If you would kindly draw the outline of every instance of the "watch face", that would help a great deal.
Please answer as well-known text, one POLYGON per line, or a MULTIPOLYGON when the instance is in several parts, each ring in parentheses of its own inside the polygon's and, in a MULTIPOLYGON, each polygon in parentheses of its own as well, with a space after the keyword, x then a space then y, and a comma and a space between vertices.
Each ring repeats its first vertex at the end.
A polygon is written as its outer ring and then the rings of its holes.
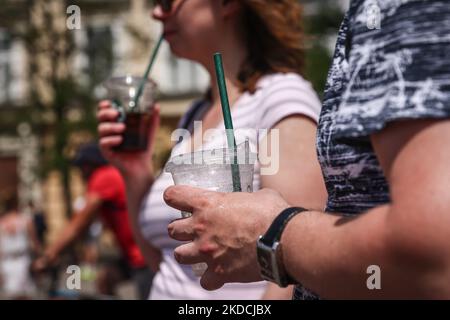
POLYGON ((257 253, 261 274, 264 279, 273 281, 274 279, 273 277, 272 262, 273 256, 272 258, 272 253, 268 247, 267 246, 268 250, 264 247, 264 248, 259 244, 258 243, 257 253))

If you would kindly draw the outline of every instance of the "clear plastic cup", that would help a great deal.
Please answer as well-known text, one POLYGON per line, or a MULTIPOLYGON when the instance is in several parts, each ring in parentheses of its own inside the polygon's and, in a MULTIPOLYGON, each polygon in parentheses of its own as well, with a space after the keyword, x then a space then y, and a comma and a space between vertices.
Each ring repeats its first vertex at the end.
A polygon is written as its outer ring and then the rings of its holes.
MULTIPOLYGON (((179 155, 171 158, 166 165, 165 172, 171 172, 175 185, 187 185, 214 191, 223 192, 233 192, 232 162, 234 165, 234 150, 226 148, 219 148, 221 149, 205 150, 179 155)), ((253 185, 254 167, 256 160, 256 154, 250 152, 248 140, 237 146, 236 153, 237 165, 239 169, 239 173, 241 188, 242 192, 253 192, 253 185)), ((195 275, 200 276, 206 271, 207 267, 206 263, 200 263, 192 266, 195 275)), ((186 218, 192 215, 188 212, 181 212, 182 217, 186 218)))

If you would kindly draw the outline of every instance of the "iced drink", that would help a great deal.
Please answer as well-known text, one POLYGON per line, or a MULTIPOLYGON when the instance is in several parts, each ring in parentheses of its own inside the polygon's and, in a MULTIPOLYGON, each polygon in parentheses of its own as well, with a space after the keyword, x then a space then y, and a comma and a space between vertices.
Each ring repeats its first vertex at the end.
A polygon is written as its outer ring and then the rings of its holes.
MULTIPOLYGON (((175 185, 187 185, 219 192, 233 192, 232 166, 232 162, 234 158, 234 151, 227 148, 222 148, 211 150, 205 150, 176 156, 170 159, 165 168, 165 172, 171 172, 175 185)), ((254 165, 256 161, 256 154, 250 152, 249 147, 249 142, 247 141, 238 145, 236 153, 242 192, 253 192, 253 183, 254 165)), ((193 271, 197 276, 201 276, 207 268, 205 263, 193 265, 193 271)), ((192 214, 187 212, 181 212, 182 216, 186 218, 192 214)))
POLYGON ((126 128, 123 136, 122 143, 113 149, 117 151, 125 151, 129 152, 138 151, 142 151, 147 148, 148 140, 148 135, 152 112, 154 107, 156 86, 151 80, 146 80, 142 94, 135 105, 136 95, 142 78, 131 76, 119 77, 109 79, 105 84, 108 91, 108 97, 112 102, 112 106, 119 111, 119 121, 124 123, 126 128))

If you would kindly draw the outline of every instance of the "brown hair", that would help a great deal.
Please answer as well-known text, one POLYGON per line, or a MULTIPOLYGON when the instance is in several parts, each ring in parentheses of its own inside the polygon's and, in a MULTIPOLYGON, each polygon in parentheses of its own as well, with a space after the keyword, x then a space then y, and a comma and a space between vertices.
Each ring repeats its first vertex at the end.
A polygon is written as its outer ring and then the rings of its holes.
POLYGON ((277 72, 293 72, 301 74, 304 62, 303 37, 303 29, 301 23, 302 9, 297 0, 241 0, 244 6, 243 21, 245 36, 245 40, 248 46, 248 56, 242 65, 238 78, 241 83, 241 90, 253 93, 256 89, 256 84, 259 78, 264 75, 277 72))

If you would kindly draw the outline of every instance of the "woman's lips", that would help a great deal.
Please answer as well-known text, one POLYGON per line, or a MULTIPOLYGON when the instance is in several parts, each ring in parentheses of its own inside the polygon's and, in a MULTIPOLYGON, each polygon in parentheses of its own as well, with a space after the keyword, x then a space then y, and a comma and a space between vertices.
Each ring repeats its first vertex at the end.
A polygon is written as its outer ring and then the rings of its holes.
POLYGON ((176 32, 176 30, 165 30, 163 34, 165 38, 169 37, 175 34, 176 32))

